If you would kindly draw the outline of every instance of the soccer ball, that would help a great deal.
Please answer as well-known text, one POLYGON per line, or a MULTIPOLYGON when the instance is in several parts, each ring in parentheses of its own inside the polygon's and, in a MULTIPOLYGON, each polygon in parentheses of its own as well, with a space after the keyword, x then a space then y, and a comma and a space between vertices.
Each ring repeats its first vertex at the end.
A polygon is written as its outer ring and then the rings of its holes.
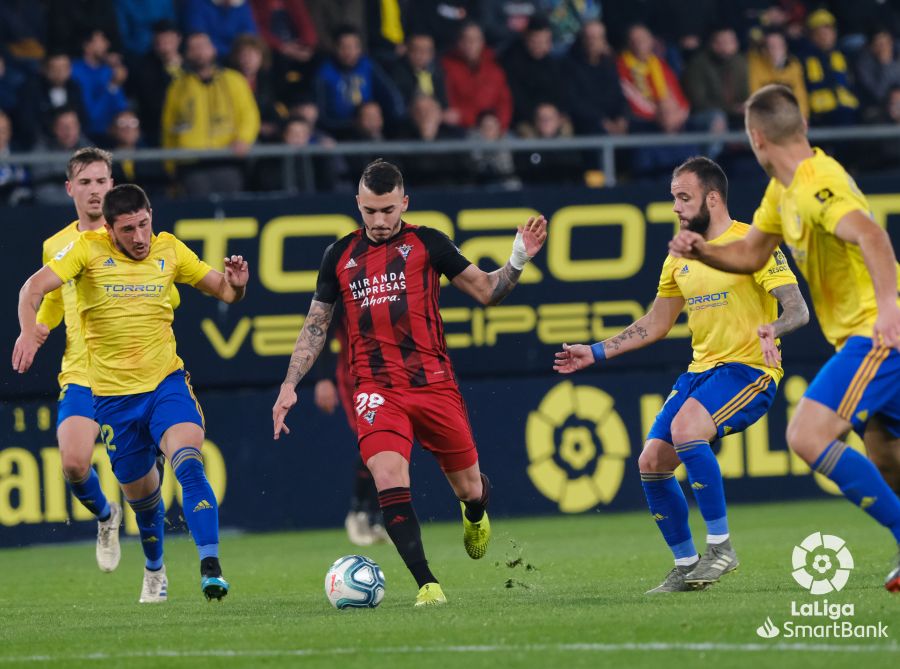
POLYGON ((369 558, 357 555, 340 557, 331 566, 325 576, 325 595, 336 609, 355 608, 375 608, 384 597, 385 578, 381 568, 369 558))

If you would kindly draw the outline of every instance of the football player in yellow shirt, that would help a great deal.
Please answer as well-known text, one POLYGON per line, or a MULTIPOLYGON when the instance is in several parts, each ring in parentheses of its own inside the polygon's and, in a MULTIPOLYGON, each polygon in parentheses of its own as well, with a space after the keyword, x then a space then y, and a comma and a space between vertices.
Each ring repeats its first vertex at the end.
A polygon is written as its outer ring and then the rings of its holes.
MULTIPOLYGON (((665 260, 655 301, 648 313, 616 336, 593 345, 565 345, 556 355, 555 371, 571 373, 650 344, 665 337, 686 305, 694 358, 686 373, 681 375, 650 430, 638 463, 649 508, 675 559, 675 565, 660 585, 646 594, 701 590, 738 567, 739 561, 730 541, 722 476, 710 443, 728 434, 743 431, 768 411, 783 373, 777 340, 808 322, 809 313, 794 276, 781 252, 773 248, 759 270, 750 277, 720 272, 693 260, 678 260, 670 255, 665 260), (683 462, 692 490, 707 527, 706 552, 698 557, 689 526, 687 501, 673 471, 683 462), (778 302, 782 304, 783 314, 778 318, 778 302)), ((751 226, 732 220, 727 208, 728 182, 723 170, 709 158, 695 156, 674 170, 671 191, 680 226, 716 246, 744 238, 751 226)))
MULTIPOLYGON (((91 391, 87 379, 88 358, 82 335, 74 280, 45 296, 37 315, 38 330, 42 338, 65 319, 66 345, 58 378, 60 386, 57 420, 57 437, 64 475, 77 499, 98 518, 98 535, 96 547, 96 559, 101 571, 112 572, 120 561, 119 529, 122 515, 120 506, 114 501, 109 501, 103 493, 98 476, 92 465, 92 458, 100 427, 95 421, 91 391)), ((78 150, 68 159, 66 189, 73 200, 78 218, 43 243, 43 264, 47 263, 61 250, 80 236, 81 232, 103 230, 102 200, 106 192, 112 188, 112 158, 108 152, 92 147, 78 150)))
MULTIPOLYGON (((670 252, 677 257, 695 259, 721 270, 745 274, 756 272, 784 238, 809 287, 816 313, 826 339, 838 349, 811 383, 790 421, 787 432, 788 445, 814 469, 836 483, 846 497, 888 529, 900 545, 900 501, 871 460, 846 445, 845 436, 851 428, 863 435, 869 456, 889 474, 897 472, 900 437, 900 307, 898 303, 898 267, 889 235, 873 221, 866 198, 839 163, 808 143, 806 124, 793 93, 785 86, 769 85, 752 94, 746 105, 745 123, 752 150, 771 180, 747 236, 728 245, 712 245, 692 232, 682 231, 670 243, 670 252)), ((886 576, 885 587, 892 592, 900 592, 900 554, 897 566, 886 576)))
POLYGON ((78 308, 90 361, 87 378, 94 397, 94 411, 115 474, 136 516, 146 560, 141 602, 162 602, 167 600, 167 582, 162 552, 165 509, 161 499, 156 459, 157 444, 169 460, 182 489, 184 514, 200 554, 201 590, 208 599, 221 599, 229 591, 218 560, 218 503, 205 475, 200 451, 204 438, 204 420, 182 361, 178 356, 172 326, 174 308, 169 297, 174 282, 186 283, 229 304, 242 299, 249 276, 247 264, 240 255, 225 259, 225 273, 214 270, 171 234, 152 235, 152 209, 144 191, 128 183, 111 189, 102 200, 107 234, 87 231, 60 251, 47 265, 29 278, 20 292, 19 317, 21 332, 13 351, 13 368, 23 374, 30 367, 38 346, 35 319, 42 297, 72 279, 77 279, 78 308))

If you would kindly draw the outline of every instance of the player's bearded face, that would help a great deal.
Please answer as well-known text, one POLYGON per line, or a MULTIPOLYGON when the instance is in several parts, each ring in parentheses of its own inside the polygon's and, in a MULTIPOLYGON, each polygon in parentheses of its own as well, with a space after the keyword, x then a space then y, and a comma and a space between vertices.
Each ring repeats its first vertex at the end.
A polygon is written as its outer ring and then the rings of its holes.
POLYGON ((117 216, 114 226, 107 223, 108 233, 119 251, 134 260, 143 260, 149 255, 152 232, 152 226, 151 213, 145 210, 117 216))
POLYGON ((83 167, 73 175, 72 179, 66 182, 67 191, 73 199, 79 218, 85 218, 94 221, 102 218, 102 204, 104 195, 112 188, 113 181, 106 163, 102 162, 93 162, 83 167))
POLYGON ((381 242, 391 238, 400 230, 402 216, 408 206, 408 198, 398 187, 388 193, 377 195, 361 184, 357 198, 358 205, 362 218, 366 234, 372 241, 381 242))
POLYGON ((693 217, 687 219, 687 229, 691 231, 702 235, 705 234, 708 229, 710 222, 710 214, 705 197, 702 201, 699 212, 693 217))

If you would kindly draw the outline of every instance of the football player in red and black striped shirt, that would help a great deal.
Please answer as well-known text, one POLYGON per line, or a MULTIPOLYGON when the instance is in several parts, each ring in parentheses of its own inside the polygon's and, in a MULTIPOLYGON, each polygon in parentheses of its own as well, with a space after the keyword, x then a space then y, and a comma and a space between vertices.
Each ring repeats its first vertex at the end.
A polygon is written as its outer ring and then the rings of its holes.
POLYGON ((515 288, 525 264, 540 250, 547 236, 544 217, 531 218, 516 234, 509 262, 497 271, 485 272, 464 258, 447 236, 433 229, 406 224, 401 217, 409 205, 400 170, 380 159, 365 167, 356 200, 364 222, 362 228, 333 243, 325 252, 310 310, 298 337, 286 378, 273 408, 274 438, 289 432, 284 418, 297 401, 295 388, 322 350, 336 301, 341 300, 350 347, 352 371, 357 380, 354 403, 360 452, 375 480, 385 528, 420 588, 415 606, 446 603, 446 599, 425 558, 419 524, 411 503, 409 465, 413 437, 435 456, 462 505, 465 549, 474 560, 484 556, 491 531, 486 511, 491 487, 480 470, 474 440, 446 347, 438 301, 442 273, 452 284, 484 305, 498 304, 515 288))

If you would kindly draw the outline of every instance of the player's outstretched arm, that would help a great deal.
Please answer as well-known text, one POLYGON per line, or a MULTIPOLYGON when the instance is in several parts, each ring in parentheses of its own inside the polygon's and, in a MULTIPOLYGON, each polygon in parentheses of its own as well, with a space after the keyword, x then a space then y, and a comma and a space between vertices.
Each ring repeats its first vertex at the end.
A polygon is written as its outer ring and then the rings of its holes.
POLYGON ((615 357, 624 353, 644 347, 664 337, 671 329, 684 307, 684 299, 680 297, 657 297, 647 314, 613 337, 589 346, 581 344, 571 345, 563 344, 563 350, 556 353, 553 369, 559 373, 568 374, 578 371, 606 359, 615 357))
POLYGON ((13 369, 20 373, 26 372, 32 364, 37 350, 46 338, 46 334, 39 330, 36 320, 38 311, 44 296, 61 286, 63 282, 49 267, 44 266, 27 280, 20 290, 18 306, 18 316, 20 327, 20 334, 15 343, 13 351, 12 362, 13 369))
POLYGON ((248 263, 239 255, 233 255, 224 259, 224 273, 212 270, 194 286, 203 292, 229 304, 235 303, 244 298, 249 277, 248 263))
POLYGON ((797 284, 789 284, 773 288, 770 292, 780 303, 782 310, 781 316, 774 322, 760 326, 757 332, 766 364, 773 367, 779 366, 781 362, 781 355, 776 343, 779 338, 792 332, 808 323, 809 319, 809 310, 797 284))
POLYGON ((897 262, 888 233, 861 211, 857 210, 844 215, 837 223, 834 233, 841 240, 858 245, 873 283, 878 309, 878 317, 873 329, 873 338, 884 345, 900 349, 900 309, 897 305, 897 262))
POLYGON ((669 253, 675 257, 698 260, 711 267, 727 272, 739 274, 752 274, 764 267, 781 241, 780 236, 762 232, 755 227, 751 227, 747 235, 740 240, 722 245, 708 243, 700 234, 683 229, 669 243, 669 253))
POLYGON ((285 379, 281 386, 279 395, 273 407, 274 439, 278 440, 282 432, 289 435, 290 431, 284 421, 289 411, 297 403, 296 386, 312 366, 324 347, 334 308, 333 304, 313 300, 295 345, 285 379))
POLYGON ((475 265, 471 265, 451 280, 452 284, 484 305, 495 305, 501 303, 517 284, 525 265, 540 251, 547 237, 547 220, 542 216, 529 218, 524 226, 519 227, 514 241, 512 255, 504 267, 489 273, 482 270, 475 265))

